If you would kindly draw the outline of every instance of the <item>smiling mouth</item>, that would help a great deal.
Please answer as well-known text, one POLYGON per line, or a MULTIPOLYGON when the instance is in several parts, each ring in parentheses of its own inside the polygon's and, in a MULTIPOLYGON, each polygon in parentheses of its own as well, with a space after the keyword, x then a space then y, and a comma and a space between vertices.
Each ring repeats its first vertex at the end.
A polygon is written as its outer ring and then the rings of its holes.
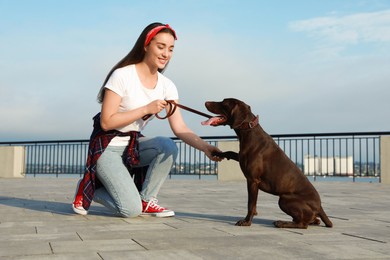
POLYGON ((201 122, 201 124, 207 126, 207 125, 214 126, 218 126, 224 124, 227 120, 225 116, 219 115, 220 116, 216 116, 209 119, 205 121, 201 122))

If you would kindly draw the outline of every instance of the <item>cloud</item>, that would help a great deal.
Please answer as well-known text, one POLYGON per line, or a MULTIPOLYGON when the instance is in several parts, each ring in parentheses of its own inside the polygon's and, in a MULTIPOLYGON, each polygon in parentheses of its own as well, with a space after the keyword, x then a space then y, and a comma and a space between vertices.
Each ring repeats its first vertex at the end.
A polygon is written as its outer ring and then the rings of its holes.
MULTIPOLYGON (((199 98, 198 102, 203 102, 207 99, 219 99, 227 97, 238 96, 244 97, 249 96, 247 93, 258 93, 258 87, 264 84, 268 80, 272 70, 269 62, 261 57, 261 47, 257 46, 253 48, 246 48, 239 39, 228 34, 221 34, 217 35, 203 31, 199 34, 192 32, 188 35, 184 35, 175 48, 175 54, 165 74, 172 79, 177 85, 181 97, 191 99, 195 97, 199 98)), ((265 99, 268 94, 265 90, 263 94, 256 97, 261 100, 265 99)))
POLYGON ((365 42, 390 43, 390 10, 384 10, 384 11, 360 13, 343 16, 329 16, 291 22, 289 26, 290 29, 297 32, 306 32, 309 36, 329 43, 342 45, 355 44, 361 42, 365 42))
MULTIPOLYGON (((278 35, 276 29, 273 35, 266 35, 260 28, 257 33, 240 35, 241 30, 232 29, 228 30, 217 30, 211 26, 203 26, 181 23, 183 30, 178 26, 179 40, 176 44, 174 56, 165 74, 174 81, 179 90, 181 103, 206 113, 204 105, 205 100, 220 100, 226 97, 235 97, 250 104, 254 112, 260 116, 264 129, 272 133, 282 133, 364 130, 375 125, 374 131, 388 129, 387 112, 390 108, 386 98, 389 94, 388 83, 389 52, 386 44, 390 42, 390 10, 380 12, 364 13, 342 16, 336 14, 288 23, 292 31, 306 34, 316 40, 314 45, 305 38, 304 42, 288 35, 278 35), (375 43, 368 56, 360 45, 370 45, 375 43), (340 53, 350 54, 351 49, 357 52, 340 58, 340 53), (330 118, 332 123, 325 122, 330 118)), ((142 26, 116 25, 114 32, 93 24, 84 29, 85 23, 76 29, 60 30, 54 33, 41 30, 21 33, 17 30, 10 31, 5 36, 13 41, 0 41, 3 52, 0 67, 3 71, 0 81, 0 121, 4 123, 0 130, 0 138, 4 140, 27 139, 67 139, 88 138, 92 129, 92 116, 101 109, 95 98, 101 83, 109 69, 129 51, 142 26), (122 32, 131 32, 127 36, 122 32)), ((235 135, 229 127, 214 128, 201 126, 202 117, 184 111, 183 114, 188 125, 200 135, 235 135)), ((167 120, 154 120, 146 129, 145 135, 172 135, 167 120)))

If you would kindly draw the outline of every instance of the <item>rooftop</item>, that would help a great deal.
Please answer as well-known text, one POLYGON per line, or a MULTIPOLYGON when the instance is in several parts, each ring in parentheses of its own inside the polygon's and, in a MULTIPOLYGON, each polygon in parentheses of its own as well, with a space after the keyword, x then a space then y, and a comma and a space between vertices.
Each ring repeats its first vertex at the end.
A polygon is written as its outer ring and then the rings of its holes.
POLYGON ((72 213, 71 204, 78 178, 26 178, 24 179, 0 179, 0 259, 153 259, 330 259, 390 259, 390 185, 374 183, 328 182, 313 182, 321 196, 324 209, 334 224, 333 229, 322 226, 312 226, 305 230, 275 228, 272 223, 276 219, 291 220, 277 205, 278 197, 261 192, 259 194, 258 209, 259 215, 255 217, 251 227, 239 227, 234 225, 238 220, 246 215, 246 183, 242 181, 228 182, 204 180, 167 180, 161 190, 159 200, 162 205, 176 211, 176 217, 169 218, 140 217, 129 219, 114 217, 102 206, 94 202, 87 217, 72 213))

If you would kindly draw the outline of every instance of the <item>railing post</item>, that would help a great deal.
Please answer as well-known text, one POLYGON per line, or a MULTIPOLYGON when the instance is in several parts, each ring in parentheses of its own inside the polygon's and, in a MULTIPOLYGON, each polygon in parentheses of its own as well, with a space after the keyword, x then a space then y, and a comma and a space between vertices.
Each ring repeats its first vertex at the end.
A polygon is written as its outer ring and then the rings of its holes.
POLYGON ((25 175, 25 146, 0 146, 0 178, 23 178, 25 175))
MULTIPOLYGON (((221 181, 226 181, 245 180, 245 178, 242 172, 238 162, 237 162, 233 160, 223 160, 220 162, 218 162, 218 180, 221 181)), ((218 148, 222 151, 231 151, 238 152, 239 150, 239 142, 237 141, 218 141, 218 148)))
POLYGON ((386 184, 390 184, 390 136, 382 136, 384 135, 380 136, 380 182, 386 184))

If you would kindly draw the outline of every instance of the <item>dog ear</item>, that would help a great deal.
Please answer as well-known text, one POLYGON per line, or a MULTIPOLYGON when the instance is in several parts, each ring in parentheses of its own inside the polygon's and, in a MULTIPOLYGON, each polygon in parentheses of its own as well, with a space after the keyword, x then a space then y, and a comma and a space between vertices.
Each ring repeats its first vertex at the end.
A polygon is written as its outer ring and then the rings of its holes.
POLYGON ((231 110, 231 117, 230 115, 231 123, 231 128, 234 129, 240 127, 247 117, 247 113, 248 111, 238 103, 235 103, 231 110))

